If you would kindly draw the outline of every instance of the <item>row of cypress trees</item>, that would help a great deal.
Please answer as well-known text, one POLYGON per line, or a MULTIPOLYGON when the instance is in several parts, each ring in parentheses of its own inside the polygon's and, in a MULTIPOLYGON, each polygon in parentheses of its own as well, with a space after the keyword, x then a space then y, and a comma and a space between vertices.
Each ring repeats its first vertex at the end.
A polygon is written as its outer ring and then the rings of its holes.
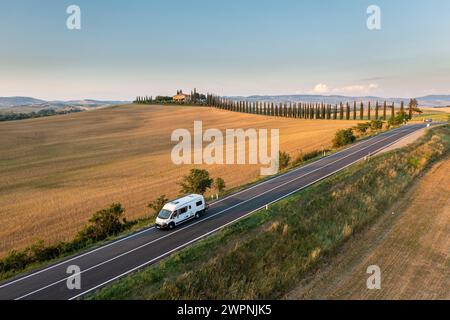
MULTIPOLYGON (((359 106, 355 100, 351 105, 350 102, 337 104, 311 103, 283 103, 275 104, 272 102, 265 102, 237 101, 224 98, 210 94, 207 94, 207 104, 216 108, 237 112, 264 115, 294 118, 311 119, 330 119, 351 120, 364 119, 366 107, 367 119, 387 120, 389 112, 391 119, 395 117, 395 106, 393 102, 389 107, 386 101, 381 105, 377 102, 373 107, 369 101, 366 106, 362 101, 359 106)), ((400 106, 400 113, 404 114, 405 110, 403 100, 400 106)), ((412 118, 412 106, 409 111, 412 118)))

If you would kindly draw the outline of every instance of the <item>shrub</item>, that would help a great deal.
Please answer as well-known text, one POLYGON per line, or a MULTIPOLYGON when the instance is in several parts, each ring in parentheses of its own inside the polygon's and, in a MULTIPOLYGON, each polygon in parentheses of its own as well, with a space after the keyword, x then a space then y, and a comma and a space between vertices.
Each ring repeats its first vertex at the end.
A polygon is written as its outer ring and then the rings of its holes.
POLYGON ((360 123, 355 126, 354 129, 358 132, 362 134, 366 133, 367 131, 371 126, 369 122, 365 122, 367 123, 360 123))
POLYGON ((214 183, 214 187, 220 195, 225 189, 226 187, 224 180, 221 178, 219 177, 215 179, 214 183))
POLYGON ((390 119, 388 122, 389 125, 391 126, 395 126, 400 125, 404 123, 408 120, 408 116, 407 114, 403 112, 399 112, 395 117, 390 119))
MULTIPOLYGON (((294 166, 300 165, 301 164, 305 162, 315 158, 322 154, 322 152, 318 150, 316 150, 306 153, 301 152, 295 159, 292 164, 294 166)), ((330 150, 324 150, 324 152, 328 152, 330 150)))
POLYGON ((90 241, 88 240, 93 240, 97 241, 102 240, 110 236, 115 235, 122 231, 126 222, 125 218, 123 218, 124 209, 122 207, 120 203, 115 203, 110 206, 110 208, 101 210, 94 214, 89 221, 90 225, 86 227, 79 233, 77 237, 81 240, 90 241))
POLYGON ((381 120, 372 120, 370 123, 370 128, 373 130, 378 130, 382 129, 383 125, 383 121, 381 120))
POLYGON ((162 195, 155 200, 147 205, 147 207, 153 210, 153 215, 156 216, 162 209, 167 202, 169 202, 169 198, 168 200, 165 195, 162 195))
POLYGON ((333 146, 336 147, 341 147, 354 142, 356 138, 353 134, 353 130, 351 129, 343 129, 337 131, 335 136, 333 140, 333 146))
POLYGON ((281 170, 286 169, 289 165, 291 158, 289 154, 285 152, 279 152, 279 169, 281 170))

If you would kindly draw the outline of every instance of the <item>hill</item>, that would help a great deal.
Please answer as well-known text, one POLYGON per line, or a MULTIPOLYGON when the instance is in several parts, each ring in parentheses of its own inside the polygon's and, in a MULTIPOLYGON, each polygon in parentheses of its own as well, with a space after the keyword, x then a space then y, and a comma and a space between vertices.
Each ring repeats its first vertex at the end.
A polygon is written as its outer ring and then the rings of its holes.
POLYGON ((130 103, 126 101, 93 100, 91 99, 80 100, 58 101, 47 101, 30 97, 0 97, 0 112, 21 112, 25 113, 33 111, 37 112, 38 111, 44 109, 89 109, 109 106, 116 105, 120 105, 130 103))

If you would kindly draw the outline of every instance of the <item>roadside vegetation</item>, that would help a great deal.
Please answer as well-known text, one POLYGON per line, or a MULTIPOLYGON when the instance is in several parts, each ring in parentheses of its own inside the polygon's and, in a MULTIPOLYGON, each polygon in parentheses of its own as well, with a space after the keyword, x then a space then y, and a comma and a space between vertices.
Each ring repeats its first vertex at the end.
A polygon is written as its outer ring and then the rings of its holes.
POLYGON ((332 256, 343 243, 385 211, 410 187, 413 181, 435 161, 450 153, 450 125, 431 129, 425 136, 411 146, 381 155, 351 167, 338 174, 271 206, 268 210, 261 211, 174 255, 155 266, 129 276, 89 297, 93 299, 263 299, 278 298, 294 287, 306 273, 316 267, 323 257, 332 256))
POLYGON ((128 222, 124 217, 124 209, 120 203, 114 203, 108 208, 99 211, 92 216, 88 223, 77 235, 71 242, 62 242, 52 245, 47 245, 41 240, 22 251, 13 251, 8 255, 0 260, 0 279, 4 279, 16 274, 21 271, 25 270, 29 267, 37 264, 51 261, 77 252, 94 244, 118 235, 123 232, 129 230, 140 222, 134 221, 128 222))

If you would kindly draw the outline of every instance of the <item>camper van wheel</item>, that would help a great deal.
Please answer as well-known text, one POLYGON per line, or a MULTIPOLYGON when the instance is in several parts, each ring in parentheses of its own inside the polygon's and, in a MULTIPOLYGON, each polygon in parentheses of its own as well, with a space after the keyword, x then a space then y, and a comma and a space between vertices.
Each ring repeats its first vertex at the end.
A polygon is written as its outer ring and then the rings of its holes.
POLYGON ((197 219, 200 218, 200 212, 197 212, 195 215, 196 220, 197 219))
POLYGON ((174 223, 170 223, 168 226, 169 230, 173 230, 175 228, 175 224, 174 223))

